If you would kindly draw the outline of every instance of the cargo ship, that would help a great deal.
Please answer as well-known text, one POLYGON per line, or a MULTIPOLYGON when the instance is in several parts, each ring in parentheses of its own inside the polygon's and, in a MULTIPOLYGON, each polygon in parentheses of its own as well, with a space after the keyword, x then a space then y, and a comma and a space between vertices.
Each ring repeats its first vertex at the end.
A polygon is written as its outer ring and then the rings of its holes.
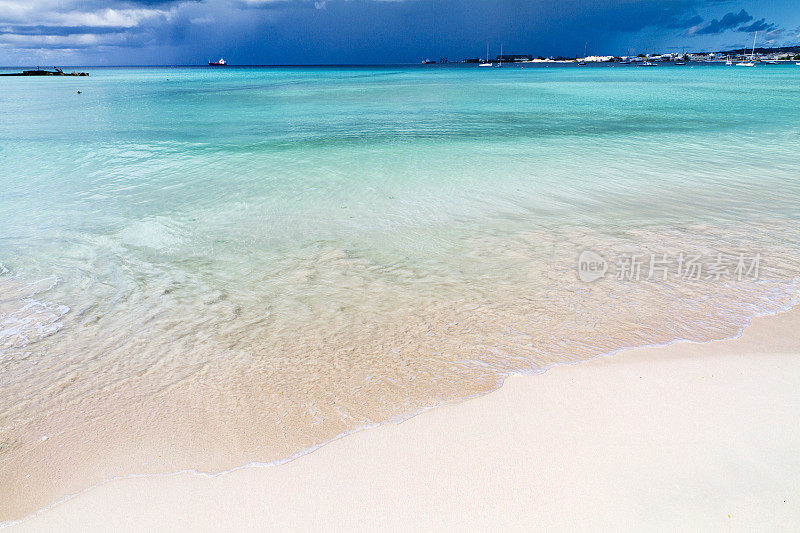
POLYGON ((215 62, 213 61, 208 62, 209 66, 227 66, 227 62, 224 58, 221 58, 217 61, 215 62))

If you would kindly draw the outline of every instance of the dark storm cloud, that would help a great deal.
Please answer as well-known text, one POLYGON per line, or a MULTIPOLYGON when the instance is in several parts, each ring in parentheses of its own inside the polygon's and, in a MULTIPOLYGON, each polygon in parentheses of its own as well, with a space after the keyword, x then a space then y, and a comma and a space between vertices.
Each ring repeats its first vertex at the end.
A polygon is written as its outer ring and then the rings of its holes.
POLYGON ((549 55, 575 55, 586 50, 595 54, 625 53, 634 49, 653 51, 668 44, 686 45, 699 40, 706 42, 721 41, 719 35, 734 31, 763 31, 776 36, 781 28, 770 20, 776 11, 775 2, 782 3, 793 18, 779 23, 797 25, 800 7, 788 0, 746 0, 733 11, 729 0, 324 0, 60 0, 4 0, 20 7, 14 14, 0 13, 0 47, 27 47, 40 50, 76 48, 92 51, 92 46, 109 61, 127 62, 192 63, 222 56, 239 64, 306 63, 358 63, 419 61, 421 57, 474 57, 485 54, 487 40, 496 54, 502 41, 507 52, 549 55), (143 49, 135 54, 124 51, 131 48, 143 49))
POLYGON ((695 15, 687 18, 670 17, 662 20, 660 25, 664 28, 671 29, 685 29, 697 26, 702 23, 704 19, 699 15, 695 15))
POLYGON ((743 9, 738 13, 729 12, 720 19, 713 19, 701 28, 694 33, 698 35, 711 34, 718 34, 735 28, 754 19, 753 17, 743 9))
POLYGON ((767 22, 764 18, 756 21, 749 25, 738 28, 737 31, 741 32, 745 32, 749 33, 758 31, 761 32, 772 32, 778 29, 776 24, 767 22))
MULTIPOLYGON (((333 56, 343 56, 348 49, 361 46, 365 42, 384 48, 380 51, 386 58, 386 51, 399 46, 390 43, 400 43, 416 57, 420 55, 459 57, 472 56, 485 52, 485 41, 492 41, 496 54, 502 41, 509 53, 535 52, 547 55, 583 53, 584 49, 597 52, 613 36, 652 29, 665 30, 686 30, 703 22, 703 18, 696 10, 698 2, 687 0, 596 1, 566 0, 559 2, 546 2, 539 0, 453 0, 389 2, 375 2, 367 0, 332 1, 321 10, 292 11, 294 27, 278 25, 270 30, 292 49, 312 48, 318 52, 321 61, 336 61, 333 56), (306 35, 301 41, 295 34, 297 28, 303 28, 306 35)), ((364 61, 378 61, 377 55, 364 54, 364 61)))

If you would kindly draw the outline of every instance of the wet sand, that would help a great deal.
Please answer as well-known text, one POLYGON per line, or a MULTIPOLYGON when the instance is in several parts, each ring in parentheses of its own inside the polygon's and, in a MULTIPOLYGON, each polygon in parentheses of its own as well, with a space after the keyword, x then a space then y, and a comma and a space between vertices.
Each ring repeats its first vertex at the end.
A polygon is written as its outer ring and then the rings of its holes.
POLYGON ((800 523, 800 459, 796 452, 800 447, 800 393, 800 310, 755 320, 738 339, 703 344, 679 343, 664 347, 635 349, 576 365, 557 367, 542 375, 513 377, 496 393, 457 405, 440 407, 399 424, 389 424, 342 438, 288 464, 270 467, 248 467, 214 477, 189 473, 119 479, 99 485, 11 527, 10 531, 179 529, 220 530, 383 528, 391 529, 513 526, 540 528, 724 528, 769 530, 794 528, 800 523))

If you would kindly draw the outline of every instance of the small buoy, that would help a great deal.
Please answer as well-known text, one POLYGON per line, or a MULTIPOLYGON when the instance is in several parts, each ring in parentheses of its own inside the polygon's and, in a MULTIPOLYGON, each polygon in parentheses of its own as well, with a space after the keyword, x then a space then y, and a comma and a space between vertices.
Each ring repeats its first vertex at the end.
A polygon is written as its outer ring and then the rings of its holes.
POLYGON ((82 92, 81 91, 77 91, 77 94, 82 94, 82 92))

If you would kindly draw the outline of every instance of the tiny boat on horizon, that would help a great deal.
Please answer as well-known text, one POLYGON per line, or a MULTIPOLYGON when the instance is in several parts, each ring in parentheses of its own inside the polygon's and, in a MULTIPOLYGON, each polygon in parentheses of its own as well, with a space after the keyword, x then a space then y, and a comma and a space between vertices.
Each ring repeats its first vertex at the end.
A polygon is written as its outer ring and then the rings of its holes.
POLYGON ((227 66, 227 62, 224 58, 220 58, 217 62, 209 61, 209 66, 227 66))

